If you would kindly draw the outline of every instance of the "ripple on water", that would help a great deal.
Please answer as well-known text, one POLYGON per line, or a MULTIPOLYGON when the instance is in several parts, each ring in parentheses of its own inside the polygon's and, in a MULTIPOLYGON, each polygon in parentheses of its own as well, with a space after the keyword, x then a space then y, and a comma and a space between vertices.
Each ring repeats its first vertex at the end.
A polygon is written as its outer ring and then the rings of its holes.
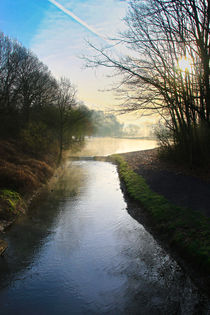
POLYGON ((186 275, 169 255, 162 249, 148 232, 127 213, 124 199, 120 189, 120 185, 115 165, 103 162, 80 161, 71 164, 64 170, 60 179, 55 185, 50 194, 45 194, 31 211, 27 217, 20 218, 7 234, 7 240, 10 245, 8 251, 0 262, 0 267, 4 272, 0 273, 0 299, 2 300, 0 314, 13 314, 18 310, 20 314, 151 314, 200 314, 207 314, 207 303, 186 275))

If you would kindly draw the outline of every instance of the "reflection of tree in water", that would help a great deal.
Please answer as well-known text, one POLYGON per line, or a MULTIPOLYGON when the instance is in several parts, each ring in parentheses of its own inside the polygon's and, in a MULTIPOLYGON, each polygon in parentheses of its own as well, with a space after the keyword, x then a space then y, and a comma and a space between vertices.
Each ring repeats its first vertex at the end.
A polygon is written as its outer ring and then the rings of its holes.
POLYGON ((17 278, 19 273, 29 266, 39 254, 38 254, 41 250, 46 238, 53 233, 53 227, 59 214, 64 208, 65 202, 73 198, 79 193, 80 187, 84 180, 84 176, 83 169, 78 166, 67 165, 60 168, 50 182, 48 187, 42 190, 39 196, 33 201, 27 214, 18 218, 17 222, 7 231, 3 238, 8 241, 9 246, 3 257, 0 257, 0 281, 1 285, 0 289, 4 287, 15 278, 17 278))

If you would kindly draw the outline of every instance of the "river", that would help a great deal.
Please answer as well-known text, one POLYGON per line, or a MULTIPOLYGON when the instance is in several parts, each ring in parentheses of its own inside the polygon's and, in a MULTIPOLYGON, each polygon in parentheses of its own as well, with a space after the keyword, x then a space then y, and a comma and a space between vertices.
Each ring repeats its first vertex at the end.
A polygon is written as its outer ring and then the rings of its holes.
POLYGON ((0 260, 0 314, 42 315, 55 314, 111 314, 115 315, 122 314, 162 315, 173 314, 208 314, 207 307, 207 302, 185 273, 145 229, 142 225, 135 221, 127 212, 127 206, 121 191, 116 166, 111 163, 81 160, 72 162, 68 161, 60 171, 59 178, 57 173, 52 179, 49 188, 41 193, 40 197, 35 201, 25 216, 20 217, 4 236, 9 244, 9 248, 0 260))
POLYGON ((74 156, 82 155, 83 156, 95 156, 99 155, 101 156, 105 156, 113 154, 130 152, 135 151, 151 149, 157 147, 157 142, 156 140, 134 139, 115 138, 107 137, 102 138, 94 137, 90 137, 85 143, 85 145, 81 151, 76 153, 72 152, 71 155, 74 156))

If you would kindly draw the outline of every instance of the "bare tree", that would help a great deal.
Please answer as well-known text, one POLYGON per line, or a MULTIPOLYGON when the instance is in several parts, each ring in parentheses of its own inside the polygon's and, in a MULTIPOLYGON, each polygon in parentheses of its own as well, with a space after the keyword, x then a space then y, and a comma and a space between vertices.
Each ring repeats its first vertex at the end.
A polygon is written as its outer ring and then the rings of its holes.
POLYGON ((17 41, 11 40, 6 36, 2 33, 0 33, 0 107, 1 113, 7 113, 14 109, 16 104, 14 105, 17 94, 16 83, 17 85, 17 75, 18 69, 20 64, 22 47, 17 41))
POLYGON ((57 90, 57 84, 55 79, 51 75, 47 67, 29 50, 16 41, 9 38, 2 33, 0 35, 0 107, 1 117, 3 121, 7 120, 7 125, 9 119, 14 118, 11 122, 14 126, 15 123, 17 130, 17 125, 18 123, 20 128, 29 123, 31 111, 35 109, 39 111, 41 107, 51 104, 55 101, 55 93, 57 90))
POLYGON ((85 106, 77 106, 76 95, 76 90, 68 78, 62 78, 58 81, 52 76, 47 66, 42 63, 32 52, 24 47, 19 43, 0 33, 0 138, 7 139, 14 138, 24 145, 25 149, 38 156, 51 152, 57 153, 59 146, 59 159, 61 159, 63 148, 71 145, 73 137, 79 142, 83 139, 85 134, 90 134, 91 128, 90 113, 85 106))
POLYGON ((19 106, 23 114, 24 119, 24 123, 28 124, 30 120, 30 114, 32 109, 39 110, 44 106, 51 104, 55 101, 55 94, 57 90, 57 85, 56 80, 52 77, 50 72, 46 66, 35 56, 34 56, 32 52, 28 50, 23 48, 22 53, 23 57, 21 59, 20 65, 18 71, 16 75, 18 78, 18 98, 19 106))
POLYGON ((123 104, 125 111, 142 110, 157 110, 168 122, 168 126, 174 133, 176 140, 180 132, 187 147, 192 136, 192 130, 202 123, 210 128, 210 120, 209 111, 210 107, 209 88, 209 4, 207 0, 131 0, 129 4, 129 11, 125 21, 129 29, 120 36, 119 43, 124 45, 131 51, 127 56, 117 57, 108 48, 100 49, 92 46, 96 52, 95 56, 88 60, 88 66, 103 66, 115 69, 117 75, 123 76, 119 91, 124 97, 123 104))
POLYGON ((72 109, 76 104, 76 90, 69 79, 64 77, 63 76, 58 83, 57 102, 57 106, 59 114, 58 121, 59 127, 59 162, 62 158, 62 154, 65 142, 64 138, 66 133, 69 129, 71 127, 69 124, 69 117, 71 113, 72 109))

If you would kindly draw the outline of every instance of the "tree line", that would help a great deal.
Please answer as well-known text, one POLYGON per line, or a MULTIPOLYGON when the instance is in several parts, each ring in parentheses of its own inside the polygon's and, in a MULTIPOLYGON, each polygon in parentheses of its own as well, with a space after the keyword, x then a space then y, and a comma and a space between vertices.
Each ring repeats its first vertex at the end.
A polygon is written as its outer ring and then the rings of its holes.
POLYGON ((93 134, 94 136, 103 137, 119 137, 124 136, 124 124, 121 123, 117 120, 115 115, 109 113, 105 113, 102 111, 98 111, 92 110, 91 112, 92 118, 93 130, 93 134))
POLYGON ((123 111, 130 111, 142 110, 155 111, 160 114, 165 123, 157 135, 167 149, 191 165, 204 162, 209 157, 210 149, 210 121, 209 60, 210 45, 209 34, 210 10, 208 0, 130 0, 129 5, 129 10, 126 18, 127 30, 119 35, 119 39, 114 39, 115 51, 118 44, 125 46, 128 51, 126 55, 114 52, 110 47, 97 48, 91 45, 95 52, 94 58, 87 58, 87 66, 103 66, 111 68, 122 78, 119 91, 123 97, 123 111))
POLYGON ((38 156, 47 152, 56 152, 61 159, 63 149, 73 143, 77 143, 83 140, 85 135, 89 135, 92 131, 91 114, 89 110, 77 100, 76 93, 76 89, 68 78, 63 78, 56 80, 52 75, 47 66, 42 63, 30 50, 24 47, 17 41, 13 40, 1 33, 0 34, 0 139, 15 139, 21 143, 28 150, 32 153, 38 156))

